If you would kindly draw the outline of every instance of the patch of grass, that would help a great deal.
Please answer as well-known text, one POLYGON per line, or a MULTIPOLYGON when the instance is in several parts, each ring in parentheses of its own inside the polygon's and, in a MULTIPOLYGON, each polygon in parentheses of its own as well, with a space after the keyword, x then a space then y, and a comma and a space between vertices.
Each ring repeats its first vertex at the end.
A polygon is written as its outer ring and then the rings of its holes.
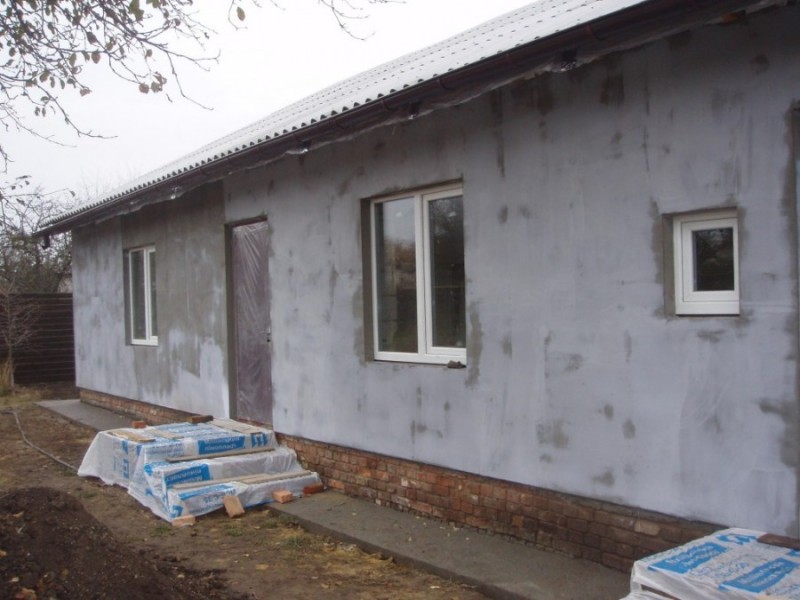
POLYGON ((96 490, 90 489, 80 489, 75 492, 76 496, 82 499, 89 499, 97 496, 98 494, 96 490))
POLYGON ((280 524, 279 520, 269 515, 262 523, 262 527, 266 529, 274 529, 278 528, 280 524))
POLYGON ((291 551, 302 551, 309 550, 321 546, 321 541, 315 536, 310 535, 303 532, 304 533, 295 533, 287 535, 280 541, 280 545, 284 548, 291 551))
POLYGON ((150 537, 154 538, 159 539, 173 535, 175 530, 171 525, 160 523, 153 527, 150 533, 150 537))
POLYGON ((278 523, 284 526, 295 527, 299 526, 299 522, 293 517, 289 515, 284 514, 280 514, 277 518, 278 523))
MULTIPOLYGON (((41 400, 41 392, 35 388, 30 388, 19 386, 12 389, 5 383, 1 382, 3 376, 0 372, 0 407, 19 407, 29 405, 41 400)), ((0 364, 0 371, 4 368, 0 364)))
POLYGON ((239 537, 243 535, 244 531, 243 527, 240 522, 232 521, 223 526, 223 533, 228 536, 233 537, 239 537))

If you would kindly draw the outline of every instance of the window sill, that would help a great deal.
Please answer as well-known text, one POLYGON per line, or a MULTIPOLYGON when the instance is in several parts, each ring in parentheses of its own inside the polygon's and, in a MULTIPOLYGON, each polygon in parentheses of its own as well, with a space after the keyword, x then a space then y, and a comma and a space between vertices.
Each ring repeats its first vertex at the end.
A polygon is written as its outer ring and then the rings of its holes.
POLYGON ((431 356, 407 355, 400 353, 393 353, 389 356, 383 354, 375 356, 373 361, 377 363, 387 363, 385 364, 400 363, 410 365, 420 365, 439 366, 446 367, 450 369, 462 369, 466 368, 466 357, 452 356, 431 356))
POLYGON ((133 340, 128 343, 132 346, 154 347, 158 346, 158 340, 157 339, 153 340, 133 340))

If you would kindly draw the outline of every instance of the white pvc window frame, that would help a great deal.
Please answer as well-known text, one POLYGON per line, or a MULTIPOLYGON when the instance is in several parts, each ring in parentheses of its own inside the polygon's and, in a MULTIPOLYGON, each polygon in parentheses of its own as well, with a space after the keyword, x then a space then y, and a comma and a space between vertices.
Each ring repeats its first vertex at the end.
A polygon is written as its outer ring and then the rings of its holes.
POLYGON ((738 229, 738 216, 735 210, 716 211, 677 216, 673 217, 673 234, 675 277, 675 311, 677 315, 738 315, 740 311, 738 229), (696 231, 732 228, 733 254, 733 289, 716 291, 699 291, 695 289, 695 277, 696 261, 693 236, 696 231))
POLYGON ((467 356, 466 348, 433 346, 433 301, 431 263, 429 204, 436 200, 458 196, 463 200, 463 185, 454 185, 433 188, 411 193, 404 193, 372 200, 370 204, 371 265, 374 359, 381 361, 407 362, 427 364, 448 364, 452 362, 459 362, 466 366, 467 356), (415 244, 417 325, 417 352, 380 351, 380 335, 379 331, 380 317, 378 282, 376 214, 375 207, 380 204, 401 199, 412 199, 414 203, 415 244))
POLYGON ((155 301, 155 290, 153 286, 153 275, 151 265, 155 265, 156 249, 154 245, 129 249, 126 256, 128 279, 128 320, 131 345, 145 345, 154 346, 158 344, 156 317, 156 310, 153 305, 155 301), (137 338, 137 326, 136 319, 137 315, 135 294, 136 286, 134 279, 134 261, 141 261, 141 267, 143 275, 143 307, 142 314, 145 335, 137 338))

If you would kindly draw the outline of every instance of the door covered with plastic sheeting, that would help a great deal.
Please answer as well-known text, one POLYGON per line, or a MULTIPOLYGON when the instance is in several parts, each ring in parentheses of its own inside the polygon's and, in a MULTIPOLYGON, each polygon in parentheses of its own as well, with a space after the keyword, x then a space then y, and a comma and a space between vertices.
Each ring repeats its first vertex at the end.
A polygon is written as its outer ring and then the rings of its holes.
POLYGON ((231 226, 229 241, 229 256, 233 337, 232 342, 232 364, 233 390, 231 411, 234 418, 266 424, 272 424, 271 339, 268 263, 268 225, 266 221, 231 226))

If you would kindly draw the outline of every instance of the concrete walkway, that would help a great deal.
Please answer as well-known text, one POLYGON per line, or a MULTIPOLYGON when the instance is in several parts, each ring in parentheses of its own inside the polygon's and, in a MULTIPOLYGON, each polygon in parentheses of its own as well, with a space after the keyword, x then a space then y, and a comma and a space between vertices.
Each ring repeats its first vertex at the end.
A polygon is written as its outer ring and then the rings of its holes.
MULTIPOLYGON (((467 529, 455 528, 444 523, 381 507, 367 501, 329 491, 286 504, 269 504, 270 509, 293 517, 308 530, 356 545, 368 551, 390 556, 398 561, 447 578, 468 584, 492 598, 535 600, 611 600, 623 598, 629 592, 629 577, 625 574, 590 562, 540 550, 520 542, 467 529)), ((130 426, 131 419, 75 400, 39 402, 39 405, 72 420, 99 430, 130 426)))

